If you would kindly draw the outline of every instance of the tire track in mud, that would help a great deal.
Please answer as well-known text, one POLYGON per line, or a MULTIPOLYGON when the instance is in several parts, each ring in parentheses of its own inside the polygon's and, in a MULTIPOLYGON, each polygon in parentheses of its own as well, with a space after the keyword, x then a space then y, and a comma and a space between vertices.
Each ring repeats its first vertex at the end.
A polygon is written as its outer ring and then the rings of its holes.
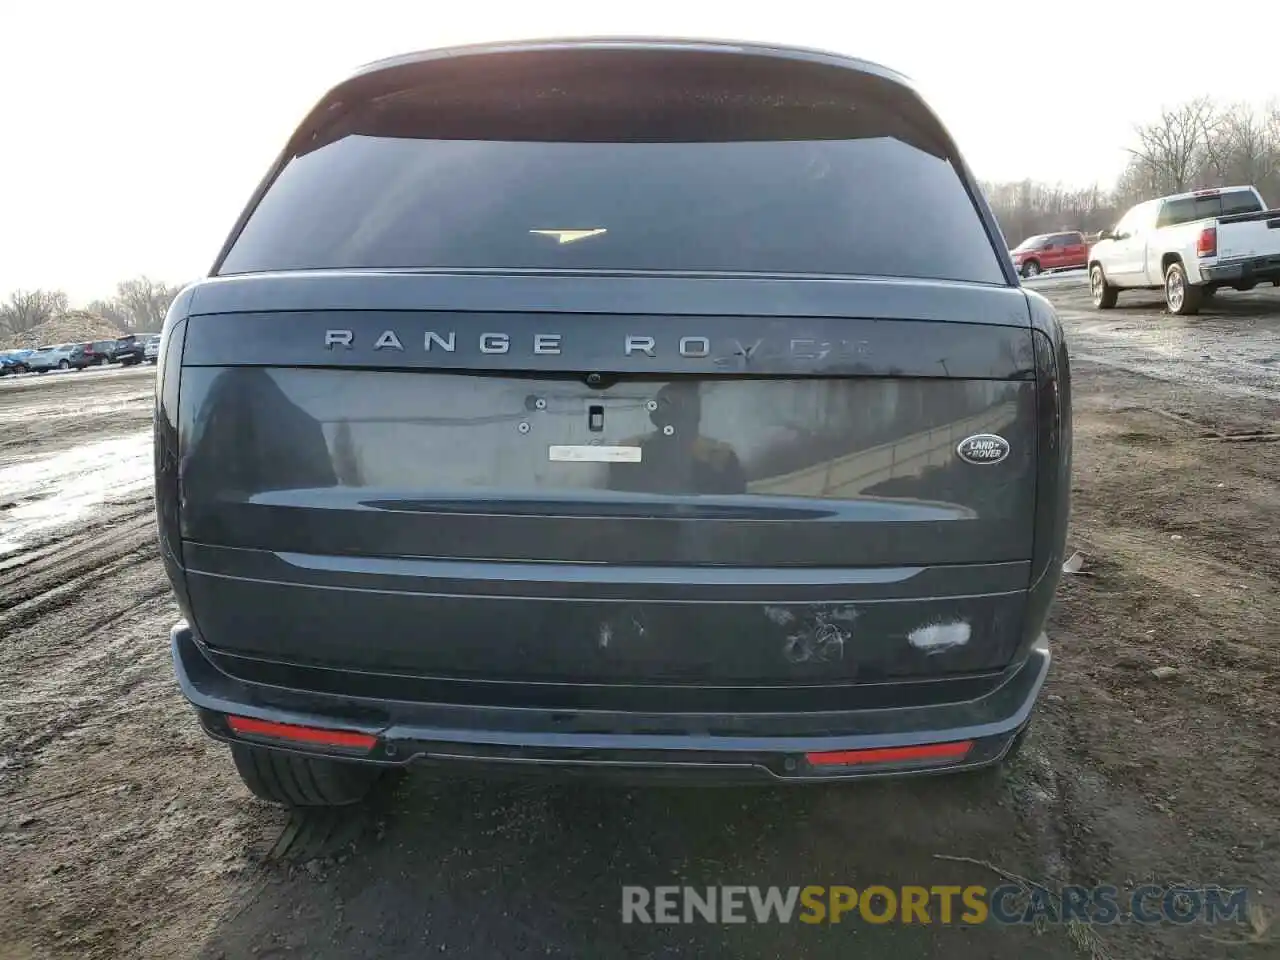
POLYGON ((148 496, 123 504, 120 512, 105 523, 77 533, 43 542, 14 555, 0 558, 0 637, 21 617, 46 614, 71 601, 87 586, 141 559, 132 555, 152 550, 156 535, 153 500, 148 496))
POLYGON ((174 606, 158 557, 151 502, 149 498, 127 504, 108 527, 80 532, 65 546, 56 541, 10 559, 0 575, 0 716, 0 795, 11 792, 22 778, 22 772, 47 744, 85 725, 107 723, 127 704, 136 704, 136 690, 159 675, 169 656, 161 615, 174 606))
POLYGON ((1192 385, 1235 396, 1276 402, 1280 402, 1280 387, 1273 389, 1266 386, 1238 382, 1232 377, 1238 377, 1240 371, 1237 364, 1215 363, 1204 361, 1173 360, 1165 358, 1139 358, 1129 351, 1122 358, 1108 352, 1109 346, 1093 341, 1088 351, 1072 350, 1072 358, 1110 367, 1114 369, 1172 383, 1192 385), (1193 364, 1200 368, 1193 370, 1181 369, 1193 364))
POLYGON ((1070 712, 1042 708, 1037 726, 1037 736, 1028 743, 1011 776, 1011 788, 1015 796, 1020 824, 1036 847, 1047 877, 1055 887, 1067 884, 1091 885, 1101 882, 1111 858, 1106 848, 1091 849, 1085 838, 1091 832, 1081 819, 1094 804, 1080 800, 1082 795, 1091 791, 1090 776, 1085 773, 1074 747, 1078 734, 1070 712), (1071 768, 1063 768, 1060 762, 1064 755, 1072 761, 1071 768), (1055 728, 1051 733, 1044 729, 1050 724, 1055 728), (1053 758, 1060 760, 1056 767, 1053 758))

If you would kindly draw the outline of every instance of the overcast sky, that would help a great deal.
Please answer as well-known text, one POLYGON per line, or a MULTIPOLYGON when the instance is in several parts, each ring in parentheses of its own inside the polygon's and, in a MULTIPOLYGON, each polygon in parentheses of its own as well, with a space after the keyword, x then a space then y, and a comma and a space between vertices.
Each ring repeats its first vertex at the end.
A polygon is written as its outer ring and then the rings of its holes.
POLYGON ((945 0, 819 3, 626 0, 511 2, 268 0, 71 2, 0 0, 0 291, 39 286, 67 289, 76 304, 111 293, 117 280, 142 273, 179 283, 203 275, 253 187, 304 112, 352 66, 409 50, 488 40, 587 34, 635 34, 761 40, 820 47, 881 62, 913 77, 924 90, 981 178, 1110 183, 1120 169, 1133 123, 1157 114, 1162 106, 1208 92, 1218 99, 1261 101, 1280 94, 1280 68, 1248 27, 1276 21, 1276 3, 1245 0, 1230 5, 1222 31, 1192 26, 1191 11, 1119 0, 949 2, 945 0))

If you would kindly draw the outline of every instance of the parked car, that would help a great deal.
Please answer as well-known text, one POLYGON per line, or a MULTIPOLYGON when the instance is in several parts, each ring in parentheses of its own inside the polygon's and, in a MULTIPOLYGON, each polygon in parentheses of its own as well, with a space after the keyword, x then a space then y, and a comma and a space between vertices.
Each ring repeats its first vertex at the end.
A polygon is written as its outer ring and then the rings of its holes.
POLYGON ((25 359, 34 351, 27 349, 20 349, 0 353, 0 376, 12 374, 28 373, 29 369, 25 359))
POLYGON ((70 357, 77 344, 59 344, 53 345, 41 346, 28 356, 25 362, 29 370, 36 372, 45 373, 55 369, 67 370, 71 365, 70 357))
POLYGON ((160 335, 153 335, 146 338, 144 349, 144 358, 147 363, 154 364, 158 362, 158 351, 160 340, 160 335))
POLYGON ((101 366, 111 362, 114 355, 115 341, 96 341, 76 345, 69 358, 70 365, 79 371, 91 366, 101 366))
POLYGON ((115 341, 114 360, 124 366, 130 366, 142 363, 145 358, 145 336, 131 334, 120 337, 115 341))
POLYGON ((1266 281, 1280 287, 1280 208, 1268 209, 1259 191, 1251 185, 1190 192, 1153 199, 1134 206, 1090 250, 1090 283, 1095 309, 1113 308, 1121 291, 1131 289, 1164 289, 1168 310, 1175 315, 1197 314, 1204 300, 1226 286, 1245 292, 1266 281))
POLYGON ((173 300, 156 385, 156 500, 162 555, 184 619, 170 633, 178 686, 256 795, 288 805, 357 803, 383 769, 420 762, 606 773, 614 769, 796 783, 999 767, 1022 740, 1050 663, 1045 617, 1061 573, 1070 487, 1070 373, 1062 328, 1048 299, 1021 286, 992 213, 949 133, 905 77, 866 62, 808 50, 743 43, 615 40, 506 43, 397 57, 368 67, 330 91, 294 132, 210 273, 173 300))
POLYGON ((1088 243, 1083 233, 1078 231, 1068 231, 1034 236, 1025 240, 1010 252, 1015 266, 1023 277, 1033 277, 1045 272, 1068 269, 1082 269, 1087 265, 1088 243))

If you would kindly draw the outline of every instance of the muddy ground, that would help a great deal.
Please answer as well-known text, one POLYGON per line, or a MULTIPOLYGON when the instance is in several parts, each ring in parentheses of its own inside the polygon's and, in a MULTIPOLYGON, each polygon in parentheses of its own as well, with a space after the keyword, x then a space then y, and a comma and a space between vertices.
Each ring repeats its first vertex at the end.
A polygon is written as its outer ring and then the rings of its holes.
MULTIPOLYGON (((1164 317, 1154 296, 1127 295, 1113 314, 1090 312, 1080 280, 1048 278, 1038 284, 1064 311, 1075 351, 1076 471, 1071 547, 1086 555, 1082 575, 1067 577, 1051 623, 1056 660, 1027 748, 1002 786, 962 777, 815 789, 702 790, 605 786, 436 782, 419 774, 389 785, 357 820, 295 819, 249 798, 222 749, 200 734, 172 679, 165 633, 177 614, 157 559, 149 491, 135 486, 58 529, 11 522, 0 566, 0 957, 304 957, 538 956, 1180 958, 1278 955, 1280 866, 1280 443, 1244 437, 1280 433, 1280 296, 1225 296, 1199 319, 1164 317), (1056 888, 1063 883, 1247 885, 1260 911, 1247 926, 980 928, 925 926, 625 926, 619 921, 621 884, 1000 884, 996 869, 1056 888), (1219 941, 1261 939, 1247 948, 1219 941)), ((135 437, 149 425, 150 370, 0 380, 0 523, 23 507, 31 466, 86 443, 135 437)), ((58 485, 44 480, 38 496, 57 502, 58 485)), ((116 467, 135 482, 137 465, 116 467)))

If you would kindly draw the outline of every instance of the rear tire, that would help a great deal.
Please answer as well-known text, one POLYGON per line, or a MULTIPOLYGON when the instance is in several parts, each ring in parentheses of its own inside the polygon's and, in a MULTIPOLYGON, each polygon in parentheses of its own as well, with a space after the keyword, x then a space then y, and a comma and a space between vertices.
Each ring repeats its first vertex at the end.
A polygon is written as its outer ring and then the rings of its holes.
POLYGON ((70 364, 64 359, 59 361, 58 365, 58 369, 66 371, 65 370, 69 369, 70 364))
POLYGON ((248 789, 258 797, 272 803, 295 807, 331 807, 353 805, 363 800, 382 772, 377 768, 355 763, 301 756, 235 742, 230 748, 237 772, 248 789))
POLYGON ((1100 264, 1094 264, 1090 269, 1090 281, 1092 302, 1095 308, 1100 310, 1115 308, 1118 297, 1118 289, 1110 285, 1107 280, 1100 264))
POLYGON ((1198 313, 1203 299, 1203 288, 1191 285, 1187 279, 1185 269, 1180 261, 1175 261, 1169 264, 1165 274, 1165 287, 1166 303, 1170 313, 1181 316, 1188 316, 1198 313))

